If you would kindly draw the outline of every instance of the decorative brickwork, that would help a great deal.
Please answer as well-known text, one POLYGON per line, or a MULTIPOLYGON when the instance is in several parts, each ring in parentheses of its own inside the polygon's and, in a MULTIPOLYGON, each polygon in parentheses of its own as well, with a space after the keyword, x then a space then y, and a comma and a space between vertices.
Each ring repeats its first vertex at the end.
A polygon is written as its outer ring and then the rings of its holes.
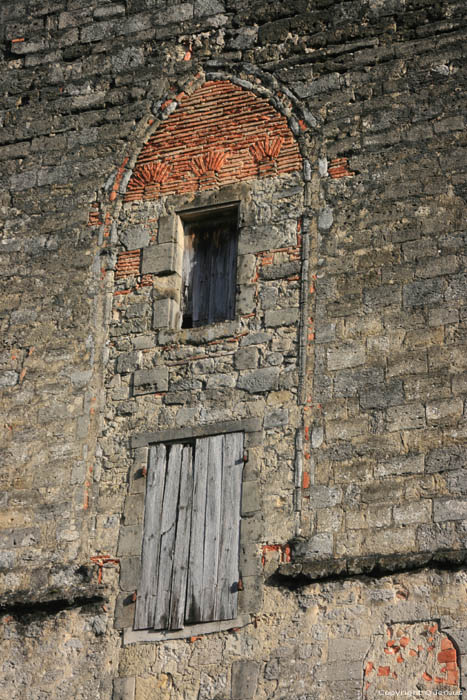
POLYGON ((272 108, 268 102, 228 81, 209 81, 190 96, 181 96, 180 105, 148 141, 139 155, 136 167, 128 185, 126 201, 157 198, 161 194, 183 193, 212 188, 271 173, 269 169, 261 170, 262 162, 274 163, 274 173, 281 174, 293 172, 301 169, 301 157, 296 143, 290 131, 285 117, 272 108), (157 183, 157 187, 152 188, 153 183, 157 183), (159 174, 164 171, 163 179, 159 174))

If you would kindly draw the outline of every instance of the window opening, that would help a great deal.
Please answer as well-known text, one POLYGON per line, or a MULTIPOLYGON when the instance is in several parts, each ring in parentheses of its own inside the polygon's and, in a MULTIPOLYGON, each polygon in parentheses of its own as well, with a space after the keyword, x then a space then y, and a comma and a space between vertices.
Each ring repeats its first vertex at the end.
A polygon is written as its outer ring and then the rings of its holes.
POLYGON ((156 444, 150 450, 145 507, 141 580, 137 597, 134 628, 176 630, 195 623, 234 619, 237 614, 237 596, 239 573, 239 550, 240 508, 243 462, 243 432, 199 438, 191 443, 156 444))
POLYGON ((238 206, 228 205, 220 208, 184 213, 182 217, 184 228, 184 246, 182 282, 182 328, 190 328, 233 319, 235 313, 236 267, 238 228, 238 206))

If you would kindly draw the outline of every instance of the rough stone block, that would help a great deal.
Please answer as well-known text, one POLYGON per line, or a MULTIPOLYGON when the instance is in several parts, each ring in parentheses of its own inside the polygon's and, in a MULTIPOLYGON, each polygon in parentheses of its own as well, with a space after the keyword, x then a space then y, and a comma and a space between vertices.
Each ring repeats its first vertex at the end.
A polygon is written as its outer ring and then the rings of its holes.
POLYGON ((236 369, 240 370, 247 369, 254 369, 258 366, 259 350, 255 347, 247 347, 245 348, 241 348, 236 352, 234 360, 236 369))
POLYGON ((362 661, 354 662, 354 661, 344 664, 340 661, 321 665, 316 667, 315 678, 318 681, 329 681, 360 680, 362 673, 362 661))
POLYGON ((416 455, 403 455, 377 464, 374 471, 375 477, 379 477, 398 476, 406 474, 420 474, 424 472, 424 454, 418 454, 416 455))
POLYGON ((456 398, 449 400, 443 400, 435 403, 431 403, 426 406, 426 411, 427 421, 429 425, 436 425, 450 422, 461 417, 463 412, 463 402, 461 398, 456 398))
POLYGON ((263 598, 263 580, 262 576, 244 576, 242 580, 243 584, 243 590, 238 592, 238 613, 256 613, 262 608, 263 598))
POLYGON ((259 225, 252 227, 242 227, 240 231, 238 246, 238 253, 241 255, 269 250, 272 248, 281 248, 293 245, 296 245, 296 220, 292 219, 282 222, 282 226, 268 225, 259 225))
POLYGON ((183 251, 182 247, 173 243, 162 243, 162 244, 150 246, 143 250, 141 273, 146 274, 151 273, 157 275, 167 275, 175 273, 181 276, 182 272, 182 267, 183 251))
POLYGON ((432 506, 431 501, 424 500, 418 502, 406 503, 401 506, 394 507, 393 512, 394 521, 397 525, 401 525, 417 523, 427 523, 431 521, 431 516, 432 506))
POLYGON ((308 559, 320 559, 326 556, 329 556, 333 554, 333 535, 330 533, 320 533, 309 538, 303 545, 300 550, 300 554, 308 559))
POLYGON ((98 20, 102 20, 112 16, 123 15, 125 14, 125 5, 116 3, 109 6, 100 7, 95 9, 93 15, 94 19, 98 20))
POLYGON ((422 306, 434 306, 442 301, 445 284, 442 279, 434 278, 432 279, 427 279, 411 283, 404 286, 403 293, 403 307, 410 308, 422 306))
POLYGON ((411 429, 425 427, 425 407, 420 403, 414 403, 401 406, 396 406, 388 408, 387 413, 387 429, 390 431, 411 429))
POLYGON ((241 285, 244 284, 250 284, 255 276, 256 270, 256 256, 252 254, 248 254, 246 255, 239 255, 237 261, 237 283, 241 285))
POLYGON ((132 592, 136 591, 140 583, 141 556, 133 557, 121 557, 120 562, 120 587, 123 591, 132 592))
POLYGON ((328 662, 340 662, 343 664, 353 661, 361 661, 362 664, 370 645, 371 641, 368 637, 362 638, 337 638, 329 640, 328 649, 328 662))
POLYGON ((121 241, 127 250, 133 250, 140 249, 148 245, 150 236, 149 229, 141 225, 131 225, 124 229, 120 234, 121 241))
POLYGON ((247 660, 235 661, 232 665, 232 675, 231 686, 232 690, 231 694, 232 700, 248 700, 254 698, 256 692, 256 688, 259 670, 259 663, 247 660))
POLYGON ((437 448, 433 450, 427 455, 426 462, 426 473, 432 473, 463 469, 467 464, 467 453, 464 447, 457 445, 452 445, 454 446, 443 448, 437 448))
POLYGON ((284 408, 275 408, 273 409, 269 409, 265 412, 264 423, 264 429, 270 429, 288 425, 289 421, 289 413, 288 409, 284 408))
POLYGON ((298 260, 294 260, 281 263, 282 264, 274 264, 262 267, 260 271, 260 278, 264 280, 276 280, 291 277, 300 274, 301 266, 301 262, 298 260))
POLYGON ((264 528, 264 522, 260 517, 256 516, 241 521, 241 541, 245 543, 255 543, 259 542, 263 538, 264 528))
POLYGON ((467 502, 465 499, 461 500, 435 499, 433 502, 433 520, 436 522, 455 520, 467 520, 467 502))
POLYGON ((240 285, 236 296, 235 309, 236 313, 240 315, 253 313, 256 308, 256 285, 240 285))
POLYGON ((342 488, 333 486, 331 487, 320 485, 312 485, 310 489, 310 504, 315 508, 328 508, 340 504, 342 501, 342 488))
POLYGON ((276 390, 280 371, 278 367, 272 367, 270 368, 263 368, 252 371, 245 372, 239 376, 237 383, 237 387, 246 391, 249 393, 263 393, 267 391, 276 390))
POLYGON ((177 245, 183 249, 183 238, 184 234, 183 229, 183 225, 180 218, 176 215, 169 216, 161 216, 158 221, 158 243, 163 244, 168 243, 177 245))
POLYGON ((168 369, 165 367, 159 367, 154 369, 145 369, 134 371, 133 380, 133 392, 135 396, 149 393, 164 392, 168 390, 168 369))
POLYGON ((239 566, 242 577, 259 576, 261 573, 261 558, 258 545, 250 543, 242 543, 240 547, 239 560, 239 566))
POLYGON ((388 361, 387 377, 391 377, 401 375, 425 374, 427 371, 427 359, 425 350, 421 350, 414 352, 392 353, 388 361))
POLYGON ((142 538, 142 524, 134 524, 136 525, 121 526, 118 544, 118 551, 117 549, 118 556, 137 556, 141 554, 142 538))
POLYGON ((363 302, 366 309, 372 311, 388 307, 390 305, 395 305, 399 308, 401 301, 401 290, 399 286, 394 284, 390 285, 382 285, 375 288, 365 289, 363 295, 363 302))
POLYGON ((116 367, 116 372, 119 374, 125 373, 132 372, 138 367, 141 361, 141 352, 135 350, 134 352, 122 354, 117 358, 116 367))
POLYGON ((168 329, 175 329, 179 326, 180 314, 180 308, 176 301, 170 298, 163 299, 157 299, 154 301, 153 310, 152 327, 155 329, 167 328, 168 329))
POLYGON ((326 437, 328 441, 330 441, 338 439, 343 440, 367 433, 368 431, 368 419, 366 416, 362 416, 358 418, 347 420, 332 420, 326 421, 326 437))
POLYGON ((115 629, 122 629, 132 627, 134 619, 135 603, 132 594, 128 594, 127 592, 121 592, 117 598, 115 609, 115 614, 114 625, 115 629))
POLYGON ((113 682, 113 691, 112 700, 135 700, 135 677, 126 677, 124 678, 115 678, 113 682))
POLYGON ((366 388, 382 384, 384 380, 384 371, 382 368, 368 367, 359 367, 355 369, 346 369, 336 372, 334 379, 334 391, 336 396, 350 397, 364 391, 366 388))
POLYGON ((327 361, 329 370, 336 370, 358 366, 364 364, 366 358, 364 345, 354 344, 343 346, 336 348, 330 348, 327 352, 327 361))
POLYGON ((242 516, 260 511, 260 498, 259 481, 248 481, 243 483, 242 490, 242 499, 241 508, 242 516))
POLYGON ((8 370, 6 371, 0 372, 0 387, 8 387, 16 385, 18 383, 19 375, 17 372, 8 370))
POLYGON ((265 312, 265 323, 266 327, 275 328, 282 326, 298 325, 299 315, 299 309, 298 308, 287 308, 271 310, 265 312))
POLYGON ((360 403, 363 409, 380 409, 395 405, 400 405, 404 400, 404 394, 402 381, 398 380, 393 380, 383 384, 370 386, 360 393, 360 403))
POLYGON ((144 511, 144 493, 139 493, 137 494, 128 494, 125 502, 124 517, 124 521, 126 525, 141 523, 143 521, 144 511))

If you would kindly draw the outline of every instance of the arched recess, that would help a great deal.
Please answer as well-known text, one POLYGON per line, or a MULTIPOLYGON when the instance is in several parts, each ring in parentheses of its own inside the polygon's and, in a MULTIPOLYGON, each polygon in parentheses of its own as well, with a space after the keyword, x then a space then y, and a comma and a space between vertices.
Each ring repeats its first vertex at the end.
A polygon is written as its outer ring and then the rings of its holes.
POLYGON ((287 97, 256 84, 256 90, 220 75, 197 79, 191 88, 160 105, 157 119, 153 117, 140 152, 124 162, 108 188, 109 209, 97 215, 109 261, 108 292, 112 299, 106 379, 106 425, 102 448, 103 459, 119 453, 119 469, 131 473, 117 552, 121 564, 120 595, 117 607, 117 627, 131 629, 134 619, 134 590, 138 590, 145 489, 141 477, 147 466, 148 445, 229 433, 232 429, 243 434, 245 442, 255 448, 256 464, 244 469, 244 478, 252 483, 247 512, 248 528, 242 529, 241 547, 245 555, 241 612, 254 613, 259 607, 258 542, 278 547, 299 533, 302 485, 307 488, 308 431, 305 424, 305 373, 309 333, 309 218, 306 186, 311 171, 302 151, 308 126, 287 97), (218 321, 182 328, 181 308, 184 240, 184 224, 213 211, 235 211, 237 236, 234 274, 236 299, 234 312, 218 321), (258 416, 258 404, 273 392, 281 402, 281 390, 287 399, 258 416), (262 485, 274 482, 282 496, 261 502, 262 485), (270 438, 273 432, 282 436, 280 448, 270 438))

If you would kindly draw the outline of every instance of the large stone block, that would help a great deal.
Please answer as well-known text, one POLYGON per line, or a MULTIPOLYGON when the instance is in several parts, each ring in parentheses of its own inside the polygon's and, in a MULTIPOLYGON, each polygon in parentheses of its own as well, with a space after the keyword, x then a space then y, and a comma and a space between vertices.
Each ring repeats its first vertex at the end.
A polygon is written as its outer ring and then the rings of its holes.
POLYGON ((135 677, 126 677, 122 678, 115 678, 113 682, 113 691, 112 700, 134 700, 135 696, 135 677))
POLYGON ((278 367, 271 367, 269 368, 263 368, 252 371, 242 373, 239 377, 237 383, 237 387, 246 391, 249 393, 262 393, 276 389, 280 371, 278 367))
POLYGON ((467 502, 465 499, 459 500, 440 499, 435 499, 433 503, 433 520, 436 522, 455 520, 467 520, 467 502))
POLYGON ((259 663, 252 661, 243 660, 232 663, 232 679, 231 683, 232 689, 231 700, 248 700, 255 697, 256 688, 259 671, 259 663))
POLYGON ((165 367, 160 367, 153 369, 145 369, 134 371, 133 380, 133 392, 135 396, 151 393, 160 392, 164 392, 168 390, 168 369, 165 367))
POLYGON ((180 309, 178 304, 174 299, 168 298, 163 299, 155 299, 153 307, 153 312, 152 325, 154 329, 160 329, 164 328, 169 329, 175 329, 178 327, 180 319, 180 309))
POLYGON ((183 251, 182 247, 172 242, 150 246, 143 249, 142 264, 142 274, 146 274, 151 273, 157 275, 167 275, 175 273, 181 276, 182 268, 183 251))

